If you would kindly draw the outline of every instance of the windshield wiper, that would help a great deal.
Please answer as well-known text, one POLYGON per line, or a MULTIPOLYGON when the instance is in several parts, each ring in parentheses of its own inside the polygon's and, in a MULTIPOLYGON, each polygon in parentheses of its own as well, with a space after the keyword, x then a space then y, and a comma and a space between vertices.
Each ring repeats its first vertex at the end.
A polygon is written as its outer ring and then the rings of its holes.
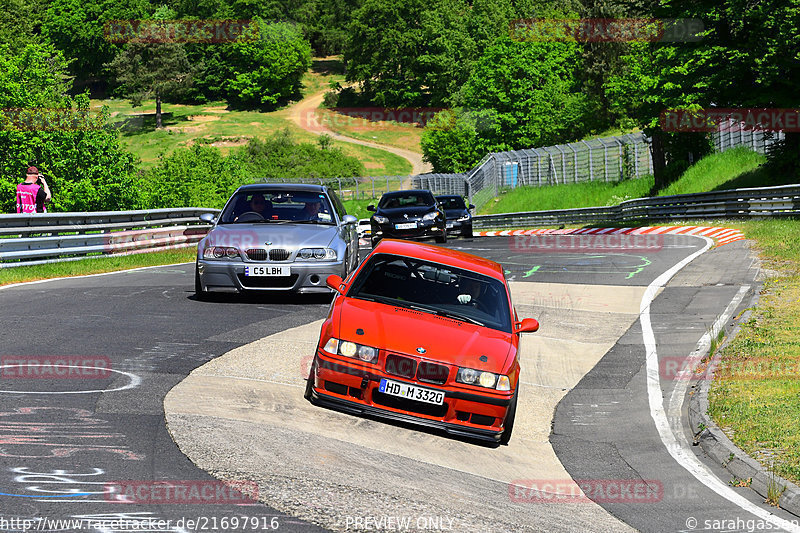
POLYGON ((470 317, 456 313, 451 312, 442 310, 436 310, 435 313, 436 315, 445 317, 457 320, 464 321, 480 326, 485 327, 485 323, 479 321, 470 317))

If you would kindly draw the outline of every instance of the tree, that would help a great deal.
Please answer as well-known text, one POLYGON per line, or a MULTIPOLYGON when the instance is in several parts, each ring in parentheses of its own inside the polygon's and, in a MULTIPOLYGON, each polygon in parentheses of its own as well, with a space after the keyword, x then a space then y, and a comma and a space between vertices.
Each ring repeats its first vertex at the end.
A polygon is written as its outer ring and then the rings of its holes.
POLYGON ((122 44, 113 42, 109 37, 107 24, 114 21, 149 18, 154 9, 148 0, 49 0, 42 21, 42 35, 53 44, 68 58, 72 60, 70 70, 80 83, 101 79, 104 74, 104 65, 112 61, 122 48, 122 44))
POLYGON ((112 62, 107 65, 123 93, 129 98, 134 106, 140 106, 144 100, 154 98, 156 103, 156 129, 162 128, 162 100, 166 97, 177 95, 191 86, 194 70, 188 60, 182 44, 176 43, 151 43, 137 39, 130 42, 123 51, 112 62))
POLYGON ((485 51, 474 67, 459 99, 459 104, 468 109, 494 112, 493 120, 479 129, 478 134, 484 146, 495 151, 542 146, 579 139, 587 130, 587 100, 581 92, 576 72, 580 67, 580 48, 573 42, 521 42, 503 36, 485 51))
POLYGON ((230 60, 233 72, 228 84, 229 97, 234 101, 244 105, 274 108, 281 102, 300 93, 302 76, 311 65, 311 47, 296 24, 278 23, 270 24, 255 18, 259 28, 252 34, 233 43, 230 60))
POLYGON ((421 138, 421 146, 424 156, 424 160, 432 164, 434 172, 449 173, 459 173, 469 171, 486 152, 482 147, 477 131, 477 125, 479 118, 464 112, 460 109, 442 111, 436 114, 432 120, 427 123, 421 138))

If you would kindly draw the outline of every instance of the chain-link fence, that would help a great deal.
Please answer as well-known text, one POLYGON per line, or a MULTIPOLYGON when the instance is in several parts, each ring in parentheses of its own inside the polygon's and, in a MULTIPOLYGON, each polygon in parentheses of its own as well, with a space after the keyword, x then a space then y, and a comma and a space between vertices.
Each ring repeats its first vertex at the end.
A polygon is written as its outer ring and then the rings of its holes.
POLYGON ((716 151, 721 152, 739 146, 745 146, 754 151, 767 155, 774 145, 784 139, 784 134, 782 131, 774 132, 776 131, 753 130, 752 127, 748 128, 744 123, 728 120, 720 124, 716 132, 712 133, 712 141, 716 151))
POLYGON ((652 161, 647 137, 640 132, 626 135, 600 138, 568 144, 489 154, 459 183, 458 174, 442 175, 429 179, 429 175, 415 176, 413 180, 415 187, 428 188, 439 194, 458 194, 468 196, 471 202, 479 208, 504 189, 525 186, 536 186, 598 181, 612 182, 639 177, 652 173, 652 161))

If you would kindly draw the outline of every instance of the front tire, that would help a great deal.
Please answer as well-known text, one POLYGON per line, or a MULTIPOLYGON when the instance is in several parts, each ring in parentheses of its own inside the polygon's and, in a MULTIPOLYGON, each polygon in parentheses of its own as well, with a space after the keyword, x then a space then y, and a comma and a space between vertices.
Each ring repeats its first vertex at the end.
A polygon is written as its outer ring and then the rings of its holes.
POLYGON ((499 443, 506 446, 509 442, 512 434, 515 418, 519 384, 518 384, 511 403, 508 410, 504 424, 504 430, 501 435, 499 443))
POLYGON ((378 236, 378 238, 373 237, 372 239, 371 237, 371 244, 372 248, 375 248, 380 241, 381 240, 378 236))
POLYGON ((314 364, 312 361, 310 372, 307 381, 304 394, 304 398, 309 401, 311 401, 313 390, 314 368, 314 364))
POLYGON ((442 233, 441 235, 437 235, 435 238, 436 243, 443 244, 447 242, 447 236, 446 229, 442 227, 442 233))
POLYGON ((208 294, 203 291, 199 273, 199 270, 196 266, 195 275, 195 296, 196 300, 201 301, 208 301, 208 294))
POLYGON ((462 237, 467 238, 473 238, 473 233, 472 226, 468 226, 470 227, 464 229, 462 232, 462 237))

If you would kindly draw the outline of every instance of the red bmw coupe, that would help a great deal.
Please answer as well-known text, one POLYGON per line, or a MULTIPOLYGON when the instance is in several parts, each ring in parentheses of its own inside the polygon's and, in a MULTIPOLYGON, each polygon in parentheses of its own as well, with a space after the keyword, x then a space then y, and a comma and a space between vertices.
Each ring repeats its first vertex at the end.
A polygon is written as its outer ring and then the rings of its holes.
POLYGON ((333 274, 326 281, 337 293, 324 323, 304 396, 313 403, 356 414, 379 417, 437 428, 453 435, 507 444, 511 436, 517 403, 520 368, 518 357, 519 333, 537 331, 539 323, 534 319, 517 320, 502 269, 498 263, 469 254, 430 245, 387 239, 381 241, 346 281, 333 274))

